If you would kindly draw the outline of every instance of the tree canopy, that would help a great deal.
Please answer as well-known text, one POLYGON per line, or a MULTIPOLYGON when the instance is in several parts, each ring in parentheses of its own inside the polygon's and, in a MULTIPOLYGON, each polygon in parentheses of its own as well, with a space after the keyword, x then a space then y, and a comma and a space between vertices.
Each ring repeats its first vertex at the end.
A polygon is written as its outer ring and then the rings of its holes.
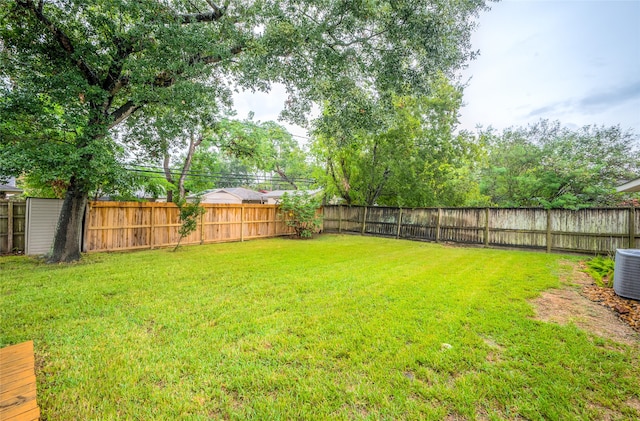
POLYGON ((301 121, 312 103, 347 93, 354 86, 378 97, 411 93, 420 94, 429 91, 432 76, 441 71, 450 75, 472 56, 469 39, 475 13, 485 6, 483 0, 305 1, 273 1, 153 0, 97 0, 90 1, 0 0, 0 49, 1 129, 0 172, 4 175, 38 171, 48 178, 64 180, 68 186, 50 261, 78 260, 81 220, 90 192, 117 172, 123 151, 112 135, 112 130, 136 112, 151 112, 156 107, 173 110, 194 108, 205 96, 216 111, 231 107, 231 92, 238 87, 253 90, 267 90, 275 81, 285 85, 289 93, 285 114, 292 120, 301 121))
POLYGON ((501 134, 488 129, 484 134, 487 140, 488 162, 481 174, 481 191, 490 198, 491 203, 498 206, 511 207, 581 208, 599 206, 614 206, 622 201, 623 195, 616 193, 615 187, 625 180, 636 178, 640 171, 640 147, 637 134, 623 130, 619 127, 590 126, 574 129, 562 126, 558 121, 552 122, 543 120, 527 127, 515 127, 504 130, 501 134))
POLYGON ((442 74, 433 81, 431 94, 420 96, 395 96, 390 106, 383 102, 362 98, 360 102, 363 109, 354 111, 356 115, 365 111, 368 116, 362 116, 363 122, 354 117, 350 122, 344 118, 346 114, 343 108, 327 101, 323 114, 316 122, 315 152, 326 167, 325 183, 328 195, 335 195, 349 204, 422 207, 427 206, 461 206, 477 200, 479 195, 478 183, 470 176, 483 151, 475 136, 463 131, 455 133, 458 123, 458 112, 462 102, 462 90, 448 81, 442 74))

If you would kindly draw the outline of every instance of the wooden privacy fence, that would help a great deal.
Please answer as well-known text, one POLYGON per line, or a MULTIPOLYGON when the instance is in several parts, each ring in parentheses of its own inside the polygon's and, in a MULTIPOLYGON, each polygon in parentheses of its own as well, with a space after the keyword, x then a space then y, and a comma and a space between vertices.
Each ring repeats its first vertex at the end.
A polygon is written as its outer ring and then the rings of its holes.
MULTIPOLYGON (((143 249, 171 246, 177 244, 179 237, 178 229, 181 225, 179 219, 179 209, 172 203, 105 202, 91 202, 88 207, 85 225, 84 244, 83 249, 88 252, 143 249)), ((279 214, 277 205, 249 204, 201 204, 206 211, 199 219, 196 231, 183 239, 181 244, 201 244, 217 242, 243 241, 249 239, 271 237, 291 234, 291 230, 285 224, 279 214)))
POLYGON ((338 206, 324 206, 324 232, 348 232, 409 239, 476 244, 488 246, 517 247, 544 249, 548 252, 561 251, 601 254, 613 253, 617 248, 640 248, 640 212, 632 208, 594 208, 575 211, 562 209, 516 208, 432 208, 410 209, 384 207, 338 206))
POLYGON ((0 200, 0 254, 8 253, 21 252, 25 252, 25 237, 26 215, 26 202, 22 201, 16 201, 0 200))

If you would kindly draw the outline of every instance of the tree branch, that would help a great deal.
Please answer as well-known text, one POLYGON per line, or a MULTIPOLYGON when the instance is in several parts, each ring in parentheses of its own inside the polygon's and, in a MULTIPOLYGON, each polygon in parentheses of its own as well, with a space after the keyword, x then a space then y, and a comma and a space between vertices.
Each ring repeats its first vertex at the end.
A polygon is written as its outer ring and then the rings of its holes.
POLYGON ((189 24, 197 22, 214 22, 218 20, 224 16, 224 9, 216 8, 211 12, 188 14, 184 14, 177 16, 182 24, 189 24))
POLYGON ((228 58, 239 54, 244 51, 244 45, 237 45, 239 46, 232 47, 229 51, 229 55, 217 55, 197 57, 190 59, 189 63, 192 64, 198 63, 213 64, 220 62, 228 58))
POLYGON ((121 75, 125 60, 134 50, 133 45, 126 43, 121 39, 117 38, 114 40, 117 47, 117 51, 116 56, 113 60, 108 70, 107 75, 102 83, 102 88, 113 95, 112 90, 119 84, 121 85, 118 91, 122 86, 122 82, 121 75))
POLYGON ((133 101, 129 100, 109 115, 111 116, 112 120, 108 128, 111 129, 125 120, 137 110, 143 107, 145 103, 137 104, 133 103, 133 101))
POLYGON ((32 0, 16 1, 17 5, 33 12, 38 21, 47 27, 58 43, 67 54, 71 60, 75 59, 76 65, 90 85, 98 86, 100 83, 99 79, 95 73, 85 61, 80 57, 74 58, 75 48, 70 38, 58 27, 47 18, 43 12, 43 1, 41 0, 37 6, 32 0))
POLYGON ((295 190, 298 190, 298 187, 294 181, 288 177, 284 170, 278 165, 280 164, 276 164, 275 167, 275 172, 286 182, 292 185, 295 190))

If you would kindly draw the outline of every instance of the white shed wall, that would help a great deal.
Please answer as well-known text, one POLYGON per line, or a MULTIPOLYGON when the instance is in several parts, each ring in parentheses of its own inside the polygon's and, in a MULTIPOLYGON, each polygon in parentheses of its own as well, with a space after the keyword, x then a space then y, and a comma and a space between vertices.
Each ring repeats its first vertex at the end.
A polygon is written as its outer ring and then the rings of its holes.
POLYGON ((42 255, 50 252, 53 244, 54 236, 63 202, 63 200, 55 199, 27 198, 27 208, 26 213, 27 217, 26 234, 26 248, 25 253, 28 255, 42 255))

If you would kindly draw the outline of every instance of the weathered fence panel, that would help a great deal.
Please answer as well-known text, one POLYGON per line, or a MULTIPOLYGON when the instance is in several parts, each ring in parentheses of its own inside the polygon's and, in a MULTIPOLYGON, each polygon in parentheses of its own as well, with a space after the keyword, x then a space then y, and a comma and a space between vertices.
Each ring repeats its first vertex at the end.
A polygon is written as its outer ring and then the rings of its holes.
MULTIPOLYGON (((333 220, 337 232, 353 232, 360 233, 362 232, 364 212, 365 208, 363 207, 342 207, 338 206, 325 208, 325 212, 328 208, 330 213, 335 208, 334 216, 337 219, 333 220)), ((326 213, 323 220, 327 218, 326 213)))
POLYGON ((440 221, 440 228, 439 241, 445 241, 467 243, 483 243, 483 238, 486 226, 486 213, 484 209, 474 208, 449 208, 447 209, 442 209, 440 221))
POLYGON ((516 247, 545 248, 547 243, 547 211, 543 209, 531 208, 503 209, 497 208, 488 208, 489 222, 489 226, 488 230, 489 234, 488 245, 516 247))
POLYGON ((633 208, 608 208, 586 209, 576 211, 560 209, 548 210, 536 208, 437 208, 404 209, 385 207, 339 206, 325 206, 324 211, 324 232, 349 232, 418 240, 454 242, 489 246, 518 247, 599 254, 612 253, 619 248, 640 248, 640 212, 633 208))
MULTIPOLYGON (((179 209, 171 203, 105 202, 90 202, 85 232, 85 252, 104 251, 129 250, 173 246, 179 241, 179 209)), ((182 240, 181 244, 200 244, 216 242, 241 241, 247 239, 270 237, 290 234, 291 230, 287 227, 277 211, 277 205, 201 204, 206 212, 200 217, 196 230, 182 240)))
POLYGON ((342 207, 338 206, 328 206, 324 208, 323 230, 334 231, 336 232, 341 231, 342 215, 342 207))
POLYGON ((597 253, 613 252, 618 248, 627 248, 629 244, 629 209, 613 208, 615 209, 584 209, 576 211, 556 209, 550 211, 552 238, 552 249, 572 251, 585 251, 597 253))
POLYGON ((396 236, 398 224, 399 210, 395 208, 379 207, 367 207, 365 233, 381 236, 396 236))
POLYGON ((26 202, 22 201, 18 201, 0 200, 0 254, 20 252, 25 252, 26 213, 26 202))
POLYGON ((437 235, 438 229, 438 220, 439 214, 438 209, 402 209, 402 217, 401 226, 399 232, 399 237, 401 238, 416 239, 434 241, 438 241, 437 235))

